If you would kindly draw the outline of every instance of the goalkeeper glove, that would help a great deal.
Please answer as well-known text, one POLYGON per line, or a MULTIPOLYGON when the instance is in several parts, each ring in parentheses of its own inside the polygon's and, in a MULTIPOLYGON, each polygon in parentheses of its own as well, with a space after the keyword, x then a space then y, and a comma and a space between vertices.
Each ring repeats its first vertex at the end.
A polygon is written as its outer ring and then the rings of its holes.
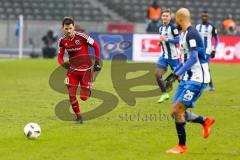
POLYGON ((211 58, 215 58, 216 51, 214 49, 211 53, 211 58))
POLYGON ((96 60, 94 66, 93 71, 96 72, 101 70, 101 68, 100 63, 97 61, 96 60))
POLYGON ((70 63, 68 62, 66 62, 61 66, 68 70, 69 68, 70 70, 70 63))
POLYGON ((177 78, 178 80, 178 76, 174 73, 171 73, 165 80, 166 81, 173 83, 177 78))
POLYGON ((166 89, 167 90, 171 90, 172 88, 172 86, 176 79, 177 81, 178 77, 175 73, 171 73, 164 81, 165 81, 166 89))

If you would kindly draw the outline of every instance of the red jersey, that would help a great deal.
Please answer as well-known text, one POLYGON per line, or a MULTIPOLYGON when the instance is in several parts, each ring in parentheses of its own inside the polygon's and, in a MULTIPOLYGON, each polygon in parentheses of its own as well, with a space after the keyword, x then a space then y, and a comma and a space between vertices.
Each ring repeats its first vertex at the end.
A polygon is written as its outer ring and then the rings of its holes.
POLYGON ((60 65, 64 64, 64 63, 63 57, 66 49, 69 58, 70 68, 77 71, 85 71, 91 68, 92 65, 91 58, 89 51, 89 46, 94 47, 95 49, 95 60, 99 61, 100 54, 100 50, 97 43, 88 35, 82 32, 76 32, 75 30, 74 35, 74 37, 70 40, 65 37, 67 36, 63 36, 59 41, 59 46, 58 61, 60 65))

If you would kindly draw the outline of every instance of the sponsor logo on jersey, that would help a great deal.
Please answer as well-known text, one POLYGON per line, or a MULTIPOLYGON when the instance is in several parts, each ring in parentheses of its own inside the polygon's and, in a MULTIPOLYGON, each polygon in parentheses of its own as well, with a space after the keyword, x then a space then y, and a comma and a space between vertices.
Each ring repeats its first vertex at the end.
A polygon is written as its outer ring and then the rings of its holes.
POLYGON ((81 50, 82 47, 78 47, 80 48, 72 48, 66 50, 68 51, 77 51, 81 50))

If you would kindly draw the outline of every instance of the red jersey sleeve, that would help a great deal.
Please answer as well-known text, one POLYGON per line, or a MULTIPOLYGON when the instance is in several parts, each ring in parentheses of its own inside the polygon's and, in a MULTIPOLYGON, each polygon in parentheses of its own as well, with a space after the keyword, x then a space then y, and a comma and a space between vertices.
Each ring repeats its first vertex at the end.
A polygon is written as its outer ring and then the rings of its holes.
POLYGON ((64 63, 64 58, 63 60, 65 49, 62 43, 62 37, 59 41, 58 46, 58 63, 61 65, 65 64, 64 63))
POLYGON ((100 59, 100 48, 97 42, 89 36, 88 35, 87 42, 90 46, 94 48, 95 54, 95 61, 98 61, 99 63, 100 59))
POLYGON ((95 61, 98 61, 99 63, 100 59, 100 48, 97 42, 87 34, 83 32, 75 32, 82 37, 84 37, 88 45, 94 48, 95 54, 95 61))
POLYGON ((100 48, 97 42, 95 40, 93 44, 94 45, 92 45, 94 49, 95 53, 95 61, 98 61, 99 63, 100 59, 100 48))

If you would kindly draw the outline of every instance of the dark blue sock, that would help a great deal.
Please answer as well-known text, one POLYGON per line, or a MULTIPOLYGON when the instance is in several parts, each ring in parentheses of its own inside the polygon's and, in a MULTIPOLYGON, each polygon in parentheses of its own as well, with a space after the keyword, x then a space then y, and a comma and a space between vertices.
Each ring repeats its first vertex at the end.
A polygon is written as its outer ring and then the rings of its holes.
POLYGON ((200 116, 197 117, 197 118, 192 121, 192 122, 197 123, 204 124, 204 117, 200 116))
POLYGON ((188 111, 185 111, 185 117, 186 121, 196 123, 204 124, 205 118, 202 116, 200 116, 188 111))
POLYGON ((185 122, 175 122, 176 126, 176 128, 178 136, 179 141, 179 145, 186 145, 186 132, 185 128, 186 124, 185 122))
POLYGON ((162 77, 156 77, 157 82, 159 86, 159 87, 164 94, 166 92, 166 88, 163 80, 162 77))

